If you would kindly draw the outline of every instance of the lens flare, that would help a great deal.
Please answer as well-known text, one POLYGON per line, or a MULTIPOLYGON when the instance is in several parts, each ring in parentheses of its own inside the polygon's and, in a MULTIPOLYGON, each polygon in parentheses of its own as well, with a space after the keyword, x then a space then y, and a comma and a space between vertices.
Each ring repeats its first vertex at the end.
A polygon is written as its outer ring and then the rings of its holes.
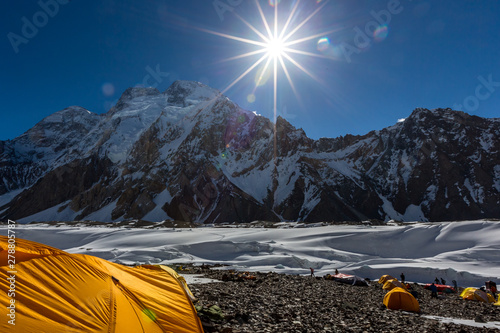
POLYGON ((324 52, 329 48, 330 44, 330 42, 328 38, 324 37, 324 38, 319 39, 317 44, 317 48, 320 52, 324 52))
POLYGON ((280 0, 269 0, 269 4, 271 7, 275 7, 277 5, 282 1, 280 0))
POLYGON ((108 97, 113 96, 115 93, 115 86, 111 83, 104 83, 102 86, 102 91, 103 95, 107 96, 108 97))
POLYGON ((256 87, 262 86, 266 84, 269 79, 271 75, 270 71, 268 71, 269 64, 269 60, 265 67, 263 67, 259 69, 256 73, 255 79, 255 83, 256 87))
POLYGON ((374 39, 379 42, 384 40, 387 38, 389 31, 388 25, 386 24, 379 26, 374 32, 374 39))

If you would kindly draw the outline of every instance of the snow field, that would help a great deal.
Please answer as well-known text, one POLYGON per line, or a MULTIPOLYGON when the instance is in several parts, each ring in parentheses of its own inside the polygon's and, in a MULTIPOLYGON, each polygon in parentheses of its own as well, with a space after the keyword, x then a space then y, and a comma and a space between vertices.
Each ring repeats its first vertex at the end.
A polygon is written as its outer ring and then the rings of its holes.
MULTIPOLYGON (((398 277, 403 271, 409 281, 428 283, 436 277, 443 278, 449 283, 455 279, 460 286, 482 286, 486 280, 500 281, 500 223, 492 221, 458 222, 412 224, 401 226, 331 226, 304 228, 284 228, 276 229, 252 228, 141 229, 96 227, 79 227, 36 225, 16 225, 16 236, 56 247, 71 253, 85 253, 123 264, 161 263, 166 265, 178 263, 210 264, 221 263, 240 270, 259 271, 271 271, 296 274, 309 274, 309 268, 313 267, 317 276, 331 273, 336 269, 343 273, 350 273, 376 280, 385 273, 398 277)), ((6 235, 8 229, 1 225, 0 234, 6 235)))

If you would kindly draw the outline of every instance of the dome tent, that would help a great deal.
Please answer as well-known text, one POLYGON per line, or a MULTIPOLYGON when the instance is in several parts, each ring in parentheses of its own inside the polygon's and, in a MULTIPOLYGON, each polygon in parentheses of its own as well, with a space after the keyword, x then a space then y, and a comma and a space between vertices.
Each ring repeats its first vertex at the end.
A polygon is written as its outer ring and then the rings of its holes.
POLYGON ((379 278, 378 282, 379 284, 383 284, 388 281, 391 280, 396 280, 395 278, 390 275, 383 275, 383 276, 379 278))
POLYGON ((415 297, 404 289, 397 287, 390 291, 386 294, 383 300, 383 304, 389 309, 396 310, 400 310, 412 312, 420 312, 419 304, 415 297))
POLYGON ((460 295, 463 299, 472 300, 478 301, 486 303, 494 303, 495 301, 492 295, 482 290, 475 288, 470 287, 465 289, 464 289, 460 295))
POLYGON ((406 287, 400 282, 396 279, 390 279, 392 280, 387 280, 384 284, 382 288, 385 290, 391 290, 398 287, 398 288, 405 289, 406 291, 406 287))
POLYGON ((8 238, 0 235, 0 299, 2 304, 10 304, 11 300, 15 300, 15 326, 5 320, 0 323, 0 331, 27 332, 170 332, 203 332, 199 319, 188 294, 181 281, 160 266, 141 266, 134 268, 124 266, 91 256, 79 254, 71 254, 42 244, 20 239, 16 239, 15 258, 15 295, 9 294, 11 287, 11 280, 7 280, 13 269, 8 264, 8 238))

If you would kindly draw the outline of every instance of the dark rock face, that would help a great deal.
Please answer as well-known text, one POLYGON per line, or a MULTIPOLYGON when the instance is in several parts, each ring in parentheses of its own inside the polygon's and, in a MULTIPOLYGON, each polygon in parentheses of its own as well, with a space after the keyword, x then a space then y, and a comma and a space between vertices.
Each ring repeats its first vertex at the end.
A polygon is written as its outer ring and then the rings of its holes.
POLYGON ((89 218, 108 221, 121 219, 180 220, 205 223, 295 220, 316 221, 382 219, 436 221, 489 218, 500 218, 500 120, 480 118, 448 109, 417 109, 404 121, 380 131, 373 131, 365 135, 314 140, 279 116, 275 125, 270 120, 240 108, 215 90, 195 82, 177 81, 163 93, 151 88, 131 88, 124 93, 119 103, 106 114, 100 116, 78 107, 69 108, 48 117, 18 138, 0 143, 0 203, 0 218, 27 219, 37 214, 37 220, 80 219, 89 218))
MULTIPOLYGON (((23 191, 9 207, 6 213, 11 219, 18 219, 27 216, 32 215, 73 199, 83 193, 92 189, 103 178, 109 178, 113 176, 113 168, 109 160, 105 159, 101 159, 94 156, 86 160, 76 160, 55 169, 46 174, 27 190, 23 191)), ((93 204, 93 201, 88 204, 93 204)))

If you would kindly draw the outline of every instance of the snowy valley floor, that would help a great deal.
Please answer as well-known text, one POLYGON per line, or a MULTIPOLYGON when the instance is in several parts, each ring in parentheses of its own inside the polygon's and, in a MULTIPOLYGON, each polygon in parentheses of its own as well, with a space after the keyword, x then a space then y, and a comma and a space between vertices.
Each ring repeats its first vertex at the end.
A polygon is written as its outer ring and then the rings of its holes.
MULTIPOLYGON (((48 245, 73 253, 85 253, 123 264, 161 263, 166 265, 179 263, 208 264, 224 264, 238 270, 300 274, 309 274, 311 266, 318 276, 331 273, 336 269, 344 273, 353 273, 364 278, 377 279, 385 273, 397 277, 404 271, 407 280, 422 283, 432 282, 436 277, 445 279, 449 283, 455 279, 459 286, 482 286, 486 280, 500 281, 500 221, 470 221, 465 222, 411 224, 400 226, 376 226, 334 225, 322 227, 278 229, 264 228, 155 228, 97 227, 81 226, 16 225, 16 236, 48 245)), ((7 226, 1 225, 0 234, 7 235, 7 226)))

